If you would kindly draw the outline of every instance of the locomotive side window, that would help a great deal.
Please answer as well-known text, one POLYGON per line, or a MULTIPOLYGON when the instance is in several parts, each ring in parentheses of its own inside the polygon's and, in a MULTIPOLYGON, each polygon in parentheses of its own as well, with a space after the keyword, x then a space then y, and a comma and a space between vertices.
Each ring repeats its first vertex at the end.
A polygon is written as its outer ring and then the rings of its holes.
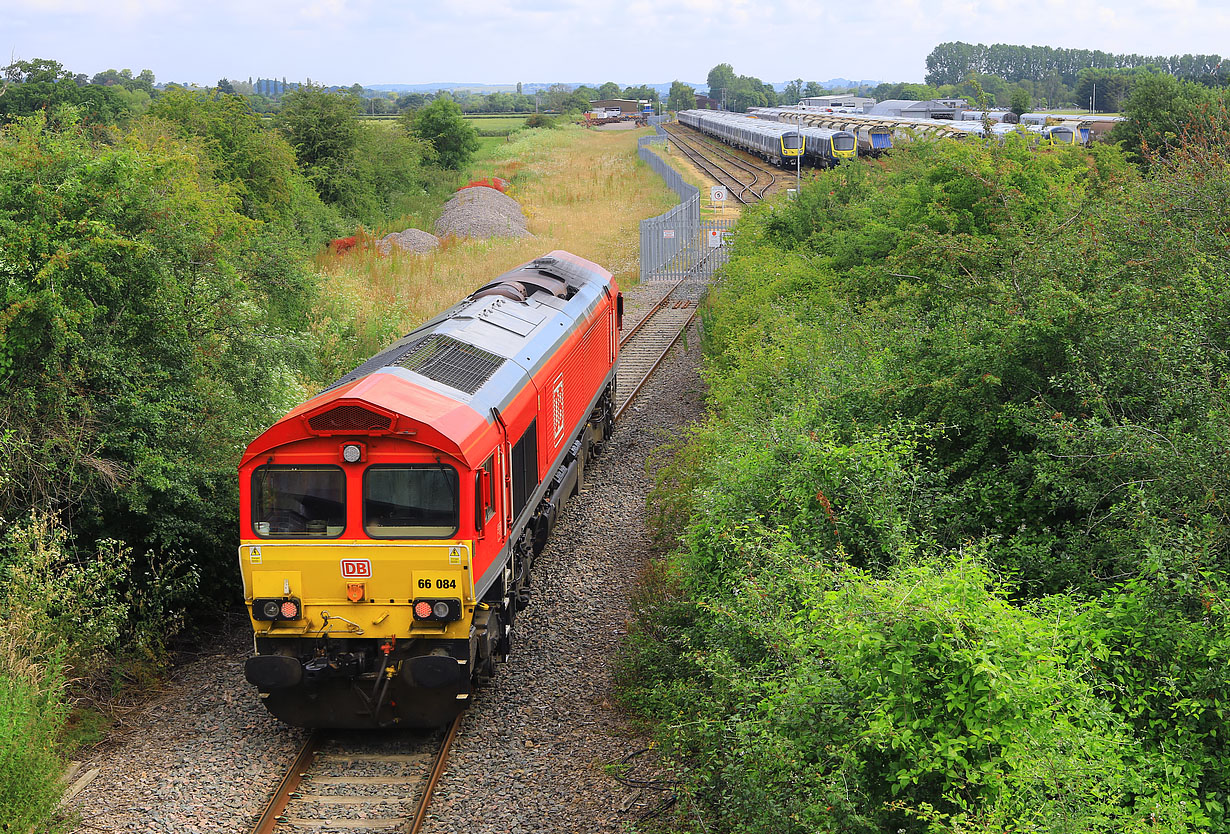
POLYGON ((373 538, 445 538, 457 533, 459 518, 459 475, 453 467, 441 465, 381 465, 369 467, 364 474, 363 514, 365 531, 373 538))
POLYGON ((254 533, 262 537, 335 537, 341 535, 345 526, 345 475, 340 467, 322 466, 280 466, 266 465, 255 469, 252 478, 252 521, 254 533))
POLYGON ((485 525, 495 513, 495 494, 494 455, 491 455, 481 466, 476 479, 476 523, 480 530, 485 525))
POLYGON ((513 506, 511 515, 514 519, 524 508, 538 483, 537 432, 535 419, 512 449, 511 469, 513 493, 513 506))

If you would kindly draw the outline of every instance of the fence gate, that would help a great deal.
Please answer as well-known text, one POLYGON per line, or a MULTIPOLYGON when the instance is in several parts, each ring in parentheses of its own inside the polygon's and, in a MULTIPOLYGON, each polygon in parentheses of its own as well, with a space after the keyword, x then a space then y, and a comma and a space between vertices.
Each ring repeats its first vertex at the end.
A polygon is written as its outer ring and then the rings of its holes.
POLYGON ((643 281, 672 280, 688 276, 705 277, 728 259, 729 231, 736 222, 732 219, 700 219, 700 190, 685 182, 677 171, 650 149, 654 146, 664 144, 667 137, 659 129, 660 135, 642 138, 638 143, 638 156, 657 172, 680 197, 680 203, 663 214, 640 222, 640 274, 643 281))

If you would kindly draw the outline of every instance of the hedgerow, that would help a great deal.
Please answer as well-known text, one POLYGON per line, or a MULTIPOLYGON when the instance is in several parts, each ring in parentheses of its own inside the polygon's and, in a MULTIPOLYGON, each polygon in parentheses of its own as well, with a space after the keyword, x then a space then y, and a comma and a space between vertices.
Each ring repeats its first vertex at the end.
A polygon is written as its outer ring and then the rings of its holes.
POLYGON ((1140 176, 1113 146, 1036 153, 1022 144, 918 143, 887 160, 839 167, 806 186, 796 201, 764 205, 742 220, 733 254, 705 309, 705 368, 714 412, 666 471, 650 507, 661 537, 679 542, 658 593, 648 595, 623 668, 627 702, 658 718, 663 744, 688 766, 688 789, 719 831, 1179 831, 1224 827, 1230 767, 1223 727, 1227 704, 1227 514, 1220 494, 1230 473, 1224 438, 1230 436, 1226 209, 1230 209, 1226 124, 1214 120, 1203 133, 1140 176))

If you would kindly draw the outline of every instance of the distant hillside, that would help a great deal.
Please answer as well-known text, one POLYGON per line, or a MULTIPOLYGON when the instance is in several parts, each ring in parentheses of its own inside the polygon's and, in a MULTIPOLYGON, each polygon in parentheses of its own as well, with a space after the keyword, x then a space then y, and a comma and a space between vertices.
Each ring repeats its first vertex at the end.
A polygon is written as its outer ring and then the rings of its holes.
MULTIPOLYGON (((457 91, 467 91, 484 94, 495 92, 512 92, 516 90, 516 83, 504 84, 449 82, 437 82, 433 83, 411 84, 382 83, 365 85, 365 89, 376 91, 391 91, 401 93, 411 92, 426 93, 440 90, 457 91)), ((563 83, 572 88, 585 85, 596 89, 606 82, 593 80, 584 82, 522 82, 522 92, 528 94, 547 89, 557 83, 563 83)), ((669 93, 672 82, 645 84, 664 97, 669 93)), ((684 82, 699 90, 705 87, 704 82, 684 82)), ((616 81, 624 87, 641 85, 616 81)))

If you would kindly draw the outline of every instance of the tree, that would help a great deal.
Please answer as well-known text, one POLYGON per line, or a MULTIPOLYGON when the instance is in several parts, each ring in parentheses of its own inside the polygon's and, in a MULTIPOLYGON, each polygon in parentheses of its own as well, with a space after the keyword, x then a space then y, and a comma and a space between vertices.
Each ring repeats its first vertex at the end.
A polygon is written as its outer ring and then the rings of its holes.
POLYGON ((278 132, 268 130, 244 98, 176 87, 167 90, 152 104, 149 117, 174 126, 180 139, 199 139, 204 158, 213 163, 213 176, 228 185, 239 199, 242 212, 249 217, 266 222, 293 223, 291 215, 294 180, 298 175, 295 152, 278 132))
POLYGON ((696 101, 694 88, 680 81, 673 81, 668 96, 667 106, 669 110, 678 111, 696 108, 696 101))
POLYGON ((804 97, 811 97, 823 95, 823 90, 817 81, 808 81, 804 89, 804 97))
POLYGON ((440 164, 446 168, 459 169, 467 165, 479 147, 477 132, 471 124, 466 121, 459 106, 453 100, 443 97, 439 97, 410 117, 409 124, 415 135, 431 144, 435 151, 440 164))
POLYGON ((597 98, 604 100, 619 98, 621 91, 620 86, 614 82, 609 81, 602 84, 598 89, 598 93, 597 98))
MULTIPOLYGON (((47 59, 36 59, 29 61, 17 61, 4 68, 3 76, 7 83, 0 98, 0 124, 41 111, 49 112, 53 128, 61 124, 60 112, 63 105, 70 105, 77 108, 84 121, 91 123, 114 124, 128 119, 132 112, 117 88, 78 85, 77 77, 57 62, 47 59)), ((67 122, 75 122, 76 116, 67 118, 67 122)))
POLYGON ((1031 97, 1028 91, 1018 86, 1011 94, 1010 107, 1011 112, 1019 116, 1029 111, 1031 104, 1031 97))
POLYGON ((1217 100, 1213 91, 1194 82, 1179 80, 1168 74, 1145 72, 1138 77, 1130 95, 1123 105, 1124 121, 1116 124, 1110 135, 1110 139, 1123 143, 1123 147, 1139 162, 1149 163, 1154 157, 1166 157, 1179 145, 1185 133, 1207 120, 1209 111, 1217 100))
MULTIPOLYGON (((21 118, 0 131, 0 250, 5 253, 4 315, 0 317, 0 421, 6 428, 0 435, 0 515, 14 521, 36 508, 56 512, 86 546, 103 537, 124 541, 139 553, 178 553, 200 565, 211 589, 228 589, 229 531, 236 528, 234 472, 240 450, 255 428, 275 420, 291 393, 293 336, 272 327, 253 291, 259 260, 251 250, 256 223, 238 213, 227 187, 208 176, 191 147, 171 137, 126 136, 113 143, 98 143, 70 122, 52 132, 44 114, 21 118)), ((264 260, 287 261, 285 245, 261 253, 264 260)), ((133 573, 119 581, 143 583, 139 559, 133 573)))
POLYGON ((359 127, 358 104, 352 97, 328 92, 324 88, 305 84, 285 95, 282 108, 275 118, 275 125, 292 147, 301 170, 326 202, 342 203, 353 190, 359 127))
POLYGON ((788 83, 781 94, 782 102, 787 105, 796 105, 803 97, 803 83, 802 79, 797 79, 788 83))
POLYGON ((424 106, 428 101, 428 96, 422 93, 406 93, 397 98, 395 104, 396 108, 399 112, 403 112, 416 110, 424 106))
POLYGON ((223 77, 217 82, 217 89, 219 93, 231 95, 235 95, 235 89, 231 83, 227 78, 223 77))
POLYGON ((59 62, 49 59, 41 59, 37 58, 29 61, 16 61, 5 67, 3 73, 6 80, 16 84, 39 83, 58 83, 63 81, 74 80, 73 74, 65 69, 59 62))
POLYGON ((730 97, 730 93, 735 85, 736 79, 733 67, 728 63, 722 63, 712 68, 707 75, 708 96, 724 102, 730 97))

